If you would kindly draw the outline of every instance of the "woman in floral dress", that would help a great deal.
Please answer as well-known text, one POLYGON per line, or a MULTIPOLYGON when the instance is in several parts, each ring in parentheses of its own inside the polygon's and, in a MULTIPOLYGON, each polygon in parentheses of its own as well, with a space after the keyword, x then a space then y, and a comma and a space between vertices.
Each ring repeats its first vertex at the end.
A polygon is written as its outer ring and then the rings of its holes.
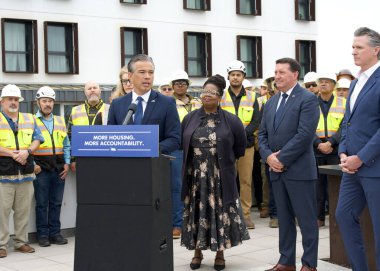
POLYGON ((184 152, 183 174, 182 197, 185 205, 184 209, 181 245, 190 250, 195 250, 190 266, 192 270, 200 268, 203 257, 202 250, 209 249, 216 252, 214 267, 217 271, 225 268, 224 250, 240 244, 245 240, 249 239, 249 235, 243 219, 236 182, 236 172, 235 163, 238 158, 244 155, 245 149, 246 137, 243 125, 238 117, 220 108, 219 103, 226 85, 224 78, 219 75, 211 76, 205 83, 201 95, 203 106, 187 115, 182 122, 182 144, 184 152))

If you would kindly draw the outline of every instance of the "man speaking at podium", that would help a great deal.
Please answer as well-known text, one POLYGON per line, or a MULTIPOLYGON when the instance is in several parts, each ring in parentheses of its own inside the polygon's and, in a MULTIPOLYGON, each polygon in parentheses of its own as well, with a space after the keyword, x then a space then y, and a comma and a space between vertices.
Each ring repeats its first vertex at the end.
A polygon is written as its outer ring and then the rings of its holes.
POLYGON ((133 125, 159 125, 159 148, 161 153, 168 154, 173 151, 179 149, 180 143, 180 122, 176 107, 175 101, 172 97, 167 97, 151 89, 153 85, 155 68, 153 60, 149 55, 139 54, 132 57, 128 64, 128 71, 129 78, 134 87, 133 91, 123 96, 112 101, 110 108, 107 125, 135 124, 133 125))

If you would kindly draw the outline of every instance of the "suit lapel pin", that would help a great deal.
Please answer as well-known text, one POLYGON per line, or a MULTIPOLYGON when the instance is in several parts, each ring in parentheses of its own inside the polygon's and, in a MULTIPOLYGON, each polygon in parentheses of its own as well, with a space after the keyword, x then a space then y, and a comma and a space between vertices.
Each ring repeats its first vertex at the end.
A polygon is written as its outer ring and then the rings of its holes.
POLYGON ((154 100, 150 101, 153 102, 157 102, 154 100))
POLYGON ((293 94, 292 97, 295 97, 295 94, 293 94))

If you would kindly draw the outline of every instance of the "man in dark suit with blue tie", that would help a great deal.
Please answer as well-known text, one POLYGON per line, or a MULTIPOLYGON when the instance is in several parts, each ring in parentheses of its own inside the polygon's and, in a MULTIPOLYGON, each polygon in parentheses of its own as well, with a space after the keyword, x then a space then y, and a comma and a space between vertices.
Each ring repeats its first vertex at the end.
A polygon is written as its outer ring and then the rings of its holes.
POLYGON ((296 60, 289 58, 283 58, 276 61, 275 76, 275 83, 279 92, 269 100, 264 107, 263 116, 259 132, 259 149, 262 159, 270 166, 270 177, 276 202, 279 225, 279 251, 281 255, 277 265, 266 271, 296 271, 296 237, 297 233, 295 219, 297 218, 302 234, 302 241, 304 252, 301 259, 302 263, 301 271, 316 271, 318 248, 318 232, 316 208, 315 182, 317 178, 317 171, 313 148, 313 141, 319 118, 319 105, 316 96, 300 86, 297 82, 300 71, 300 65, 296 60))
POLYGON ((351 83, 349 96, 347 100, 346 113, 342 123, 342 134, 338 152, 339 153, 343 175, 336 212, 336 217, 353 271, 369 271, 360 224, 360 216, 365 206, 368 205, 373 227, 376 252, 376 271, 380 270, 380 142, 380 35, 376 31, 363 27, 356 30, 354 34, 353 51, 354 63, 361 68, 358 78, 351 83))
POLYGON ((159 148, 161 153, 168 154, 173 151, 179 149, 180 143, 180 122, 176 107, 175 101, 172 97, 167 97, 151 89, 153 85, 155 67, 152 58, 144 54, 140 54, 132 57, 128 64, 128 71, 129 79, 134 86, 134 90, 126 95, 112 101, 109 112, 108 121, 108 125, 118 125, 123 124, 125 118, 128 112, 128 108, 132 102, 136 104, 136 110, 133 116, 133 124, 159 125, 159 148))

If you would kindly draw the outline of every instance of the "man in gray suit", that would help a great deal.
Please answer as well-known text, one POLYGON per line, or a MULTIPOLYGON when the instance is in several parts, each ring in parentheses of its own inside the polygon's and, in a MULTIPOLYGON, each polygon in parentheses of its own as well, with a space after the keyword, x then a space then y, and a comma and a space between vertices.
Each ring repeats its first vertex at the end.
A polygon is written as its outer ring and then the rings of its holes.
POLYGON ((270 166, 270 177, 276 201, 279 224, 279 251, 281 255, 277 265, 266 271, 295 271, 296 249, 296 229, 295 218, 297 218, 302 234, 302 241, 304 253, 301 259, 302 263, 301 271, 316 271, 318 248, 318 232, 316 208, 315 182, 317 178, 317 172, 312 143, 319 119, 319 105, 316 96, 300 86, 297 82, 300 71, 300 65, 296 60, 289 58, 283 58, 276 61, 275 76, 275 82, 279 92, 269 100, 264 107, 263 116, 259 132, 259 144, 261 157, 270 166))

